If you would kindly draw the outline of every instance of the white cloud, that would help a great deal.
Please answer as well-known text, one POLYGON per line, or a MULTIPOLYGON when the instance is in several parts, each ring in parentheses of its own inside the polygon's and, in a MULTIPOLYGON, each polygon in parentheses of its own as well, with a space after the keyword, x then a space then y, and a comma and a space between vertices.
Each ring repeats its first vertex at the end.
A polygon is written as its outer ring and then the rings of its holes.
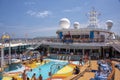
POLYGON ((63 10, 63 12, 76 12, 80 11, 81 7, 74 7, 74 8, 63 10))
POLYGON ((38 17, 46 17, 50 15, 52 13, 48 11, 42 11, 44 12, 39 12, 35 15, 38 17))
POLYGON ((35 2, 24 2, 25 5, 30 5, 30 6, 35 4, 35 2))
POLYGON ((37 13, 31 10, 29 10, 28 12, 27 10, 27 14, 31 16, 37 15, 35 14, 37 13))
POLYGON ((26 12, 28 13, 27 14, 31 16, 37 17, 38 18, 42 18, 50 16, 52 13, 51 12, 46 10, 47 11, 41 11, 43 12, 30 10, 26 12))

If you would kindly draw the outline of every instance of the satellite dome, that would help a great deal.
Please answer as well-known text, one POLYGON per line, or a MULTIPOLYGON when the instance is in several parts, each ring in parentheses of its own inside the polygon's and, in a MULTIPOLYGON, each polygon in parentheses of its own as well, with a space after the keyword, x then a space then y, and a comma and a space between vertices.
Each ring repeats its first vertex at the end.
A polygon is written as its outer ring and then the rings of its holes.
POLYGON ((65 18, 62 18, 59 23, 60 27, 63 29, 68 29, 70 27, 70 23, 69 19, 65 18))
POLYGON ((106 21, 107 29, 110 30, 111 29, 113 25, 113 21, 112 20, 108 20, 106 21))
POLYGON ((74 26, 75 29, 79 29, 80 25, 79 22, 74 22, 73 26, 74 26))

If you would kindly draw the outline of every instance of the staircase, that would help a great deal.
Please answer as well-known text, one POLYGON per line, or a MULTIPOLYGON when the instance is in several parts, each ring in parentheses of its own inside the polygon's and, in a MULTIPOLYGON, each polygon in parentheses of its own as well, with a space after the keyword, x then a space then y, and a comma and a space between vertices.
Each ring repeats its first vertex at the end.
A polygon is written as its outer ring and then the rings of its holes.
MULTIPOLYGON (((38 48, 42 43, 38 43, 34 46, 33 47, 34 49, 38 48)), ((26 55, 28 55, 31 50, 32 49, 29 49, 23 53, 26 55)))
POLYGON ((119 52, 120 52, 120 41, 116 40, 111 40, 110 43, 111 41, 110 46, 111 46, 116 50, 119 52))

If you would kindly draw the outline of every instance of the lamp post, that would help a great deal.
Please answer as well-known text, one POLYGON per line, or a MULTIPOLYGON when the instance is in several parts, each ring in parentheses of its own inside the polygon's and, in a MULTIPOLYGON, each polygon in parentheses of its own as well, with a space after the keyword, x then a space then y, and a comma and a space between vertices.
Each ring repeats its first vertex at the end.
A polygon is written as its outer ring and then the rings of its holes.
POLYGON ((2 43, 1 50, 1 70, 3 70, 4 60, 4 47, 2 43))
MULTIPOLYGON (((9 64, 11 64, 11 53, 10 40, 10 35, 5 33, 5 34, 2 35, 2 42, 3 48, 4 46, 5 48, 4 43, 8 42, 6 43, 9 43, 9 64)), ((3 61, 2 64, 3 62, 2 66, 4 63, 4 49, 4 47, 2 52, 1 50, 1 56, 3 59, 0 61, 3 61)))
POLYGON ((90 50, 89 59, 89 67, 91 71, 91 59, 92 49, 90 50))
POLYGON ((11 64, 11 46, 10 35, 8 35, 9 37, 9 64, 11 64))

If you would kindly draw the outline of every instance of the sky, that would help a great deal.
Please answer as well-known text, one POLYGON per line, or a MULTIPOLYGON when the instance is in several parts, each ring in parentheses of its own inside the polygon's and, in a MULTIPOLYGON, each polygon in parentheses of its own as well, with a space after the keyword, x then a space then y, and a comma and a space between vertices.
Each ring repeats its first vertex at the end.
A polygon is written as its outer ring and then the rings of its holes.
POLYGON ((0 37, 3 33, 7 33, 10 34, 12 38, 21 38, 30 37, 28 38, 40 37, 57 36, 56 33, 56 32, 60 27, 59 28, 59 23, 60 19, 64 18, 68 18, 70 20, 71 24, 71 26, 69 27, 73 28, 73 23, 77 21, 78 22, 79 22, 81 27, 86 27, 88 24, 88 13, 92 8, 93 6, 101 15, 97 18, 99 18, 99 24, 101 27, 102 28, 106 28, 105 23, 108 20, 112 20, 114 24, 113 23, 112 32, 113 30, 116 34, 120 34, 120 0, 0 0, 0 37))

